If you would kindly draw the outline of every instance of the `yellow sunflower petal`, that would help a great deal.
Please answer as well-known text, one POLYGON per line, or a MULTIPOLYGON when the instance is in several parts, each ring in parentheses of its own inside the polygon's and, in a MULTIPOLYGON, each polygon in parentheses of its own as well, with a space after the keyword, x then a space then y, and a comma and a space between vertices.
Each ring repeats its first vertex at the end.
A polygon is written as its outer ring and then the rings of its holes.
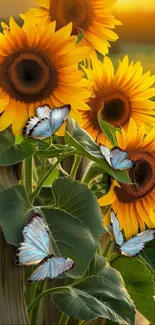
MULTIPOLYGON (((64 27, 68 22, 72 21, 74 29, 79 31, 84 30, 84 39, 80 42, 79 46, 83 46, 88 45, 92 48, 92 52, 94 51, 94 47, 104 55, 108 52, 108 47, 110 47, 109 41, 116 41, 118 37, 116 33, 112 30, 116 27, 114 26, 121 24, 111 13, 112 7, 114 2, 110 1, 106 2, 102 0, 98 1, 90 0, 84 1, 82 0, 74 1, 74 3, 67 0, 62 1, 52 0, 36 0, 34 1, 42 7, 38 9, 40 10, 34 8, 34 12, 36 12, 36 17, 35 21, 39 24, 43 16, 43 12, 47 12, 48 22, 56 20, 57 24, 57 29, 64 27)), ((74 31, 73 29, 73 35, 74 31)))
POLYGON ((82 123, 82 118, 77 110, 88 110, 89 106, 86 103, 92 95, 91 90, 91 82, 83 78, 83 72, 78 70, 78 64, 89 55, 89 48, 81 47, 76 43, 77 36, 71 36, 72 28, 72 23, 68 24, 58 31, 55 31, 56 23, 54 22, 47 23, 47 19, 42 18, 39 24, 35 21, 35 9, 29 9, 25 14, 23 26, 19 27, 11 17, 7 29, 4 25, 3 33, 0 33, 0 70, 1 74, 0 79, 0 113, 3 113, 0 118, 0 130, 5 129, 8 125, 12 124, 12 129, 15 134, 22 132, 23 126, 29 118, 36 115, 36 110, 38 106, 48 105, 52 108, 58 106, 62 106, 65 104, 71 104, 71 116, 75 118, 79 123, 82 123))
POLYGON ((16 101, 14 100, 10 100, 8 105, 3 113, 0 118, 0 131, 2 131, 12 124, 13 120, 15 119, 16 113, 16 101))
POLYGON ((107 213, 103 216, 103 222, 105 227, 106 227, 111 223, 110 216, 110 208, 107 213))
POLYGON ((114 189, 115 185, 116 186, 120 187, 120 185, 115 179, 112 184, 108 193, 104 195, 100 198, 98 200, 98 204, 99 202, 100 206, 104 206, 108 205, 113 204, 116 199, 116 195, 114 189))
POLYGON ((14 121, 12 123, 12 130, 15 136, 16 135, 21 134, 24 127, 25 126, 28 119, 28 112, 26 107, 24 103, 17 102, 16 105, 16 113, 14 121))

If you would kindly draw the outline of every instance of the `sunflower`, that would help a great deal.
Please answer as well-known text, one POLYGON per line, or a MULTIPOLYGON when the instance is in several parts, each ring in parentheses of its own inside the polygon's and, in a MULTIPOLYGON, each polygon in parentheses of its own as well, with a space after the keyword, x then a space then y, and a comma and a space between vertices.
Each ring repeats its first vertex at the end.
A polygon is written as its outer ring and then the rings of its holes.
POLYGON ((79 108, 83 110, 88 109, 86 102, 90 96, 90 92, 88 89, 88 81, 83 78, 83 73, 78 70, 78 63, 89 56, 89 48, 84 47, 82 48, 77 47, 76 43, 77 39, 76 36, 70 36, 72 31, 72 22, 55 33, 55 22, 46 25, 44 20, 36 26, 34 12, 29 9, 26 14, 24 23, 21 29, 11 17, 8 28, 4 28, 3 33, 0 33, 0 113, 2 113, 0 117, 0 132, 12 124, 12 128, 15 135, 20 133, 22 129, 29 117, 34 116, 37 106, 47 104, 52 108, 66 104, 71 104, 71 116, 80 122, 80 116, 77 109, 79 108))
MULTIPOLYGON (((126 237, 128 239, 137 234, 139 229, 142 231, 147 227, 151 228, 155 227, 155 215, 154 211, 155 207, 155 140, 154 142, 155 134, 155 127, 153 127, 149 134, 145 136, 145 128, 144 124, 138 129, 133 119, 130 120, 127 132, 122 128, 122 133, 116 132, 117 141, 120 148, 128 152, 128 157, 133 161, 133 166, 129 171, 129 176, 131 181, 131 185, 121 184, 115 181, 112 182, 109 192, 98 200, 101 207, 102 206, 110 205, 119 220, 121 228, 123 229, 126 237)), ((105 226, 110 222, 108 214, 105 218, 105 226)))
POLYGON ((155 81, 155 75, 150 76, 150 71, 143 74, 143 68, 140 62, 135 63, 131 62, 130 65, 128 57, 126 55, 120 64, 115 74, 114 69, 111 59, 106 56, 102 62, 93 58, 92 63, 93 69, 85 69, 88 79, 92 81, 92 86, 95 97, 90 99, 89 104, 91 109, 87 112, 80 112, 83 119, 83 126, 92 137, 99 142, 104 142, 104 137, 101 131, 98 121, 98 113, 101 109, 101 118, 116 127, 122 127, 127 129, 130 118, 134 119, 139 128, 143 122, 147 125, 146 130, 147 132, 155 122, 153 108, 155 108, 155 102, 151 101, 150 98, 155 95, 155 88, 150 88, 155 81))
POLYGON ((72 34, 77 35, 83 31, 84 31, 84 39, 80 43, 80 45, 88 45, 98 51, 104 55, 108 52, 108 47, 110 47, 109 41, 116 41, 118 38, 117 34, 112 31, 115 27, 115 25, 120 25, 121 23, 115 19, 111 12, 112 7, 116 0, 56 0, 36 0, 34 1, 42 7, 40 8, 33 8, 36 16, 36 22, 40 22, 45 16, 48 22, 56 21, 57 29, 61 28, 67 24, 73 21, 73 27, 72 34))

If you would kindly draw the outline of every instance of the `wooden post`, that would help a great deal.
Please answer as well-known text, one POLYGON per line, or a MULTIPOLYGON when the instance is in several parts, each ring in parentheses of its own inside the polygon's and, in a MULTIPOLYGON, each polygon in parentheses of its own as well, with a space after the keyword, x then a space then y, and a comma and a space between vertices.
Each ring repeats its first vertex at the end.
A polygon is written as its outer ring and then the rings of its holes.
MULTIPOLYGON (((7 243, 4 237, 2 229, 0 227, 0 325, 28 325, 29 323, 24 293, 25 293, 25 268, 15 265, 14 260, 16 249, 14 246, 7 243)), ((9 187, 13 185, 17 184, 17 180, 15 170, 13 166, 6 167, 0 167, 0 191, 4 190, 9 187)))

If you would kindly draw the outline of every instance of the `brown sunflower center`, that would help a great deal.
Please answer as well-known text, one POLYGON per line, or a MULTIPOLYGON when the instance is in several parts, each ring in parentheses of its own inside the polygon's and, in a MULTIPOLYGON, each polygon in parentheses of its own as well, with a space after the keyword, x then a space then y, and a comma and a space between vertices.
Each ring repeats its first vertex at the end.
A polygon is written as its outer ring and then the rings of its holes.
POLYGON ((124 95, 117 93, 119 94, 108 95, 110 96, 105 97, 104 102, 104 104, 101 111, 101 115, 103 119, 104 120, 116 127, 118 127, 122 126, 128 122, 130 118, 131 114, 131 107, 129 99, 124 95))
POLYGON ((104 120, 113 125, 116 127, 119 127, 125 125, 129 120, 131 116, 131 104, 129 98, 127 97, 123 94, 118 93, 114 93, 107 96, 101 93, 99 97, 96 93, 96 96, 94 98, 90 100, 89 105, 91 109, 91 110, 87 112, 89 118, 96 129, 100 129, 98 122, 98 118, 97 117, 99 110, 101 110, 101 116, 104 120))
POLYGON ((32 49, 28 49, 28 50, 16 52, 7 56, 1 65, 0 74, 0 84, 7 93, 13 98, 17 100, 27 102, 27 103, 39 101, 47 98, 55 88, 57 84, 57 76, 55 70, 49 62, 47 58, 38 51, 32 49))
POLYGON ((77 34, 78 32, 78 28, 79 28, 85 31, 88 27, 89 26, 92 19, 92 6, 90 0, 58 0, 60 1, 53 0, 55 1, 51 1, 50 10, 50 15, 52 20, 56 20, 57 22, 57 29, 58 29, 71 22, 73 22, 73 34, 77 34))
POLYGON ((132 185, 121 184, 121 188, 115 188, 115 191, 119 200, 122 202, 130 203, 139 199, 143 198, 149 194, 155 187, 155 157, 151 154, 147 152, 139 151, 136 152, 132 151, 134 152, 129 152, 129 157, 132 161, 133 162, 133 166, 134 167, 129 170, 129 176, 131 180, 132 184, 132 185))

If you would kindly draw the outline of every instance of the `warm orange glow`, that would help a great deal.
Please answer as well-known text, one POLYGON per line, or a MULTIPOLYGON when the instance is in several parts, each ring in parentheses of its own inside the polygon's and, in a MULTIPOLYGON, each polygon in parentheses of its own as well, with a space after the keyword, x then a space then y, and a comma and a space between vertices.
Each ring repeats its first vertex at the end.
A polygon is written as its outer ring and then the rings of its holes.
POLYGON ((143 0, 117 0, 116 7, 115 5, 116 10, 127 10, 138 9, 138 7, 140 11, 146 11, 144 10, 154 11, 155 9, 155 1, 153 0, 141 1, 143 0))

